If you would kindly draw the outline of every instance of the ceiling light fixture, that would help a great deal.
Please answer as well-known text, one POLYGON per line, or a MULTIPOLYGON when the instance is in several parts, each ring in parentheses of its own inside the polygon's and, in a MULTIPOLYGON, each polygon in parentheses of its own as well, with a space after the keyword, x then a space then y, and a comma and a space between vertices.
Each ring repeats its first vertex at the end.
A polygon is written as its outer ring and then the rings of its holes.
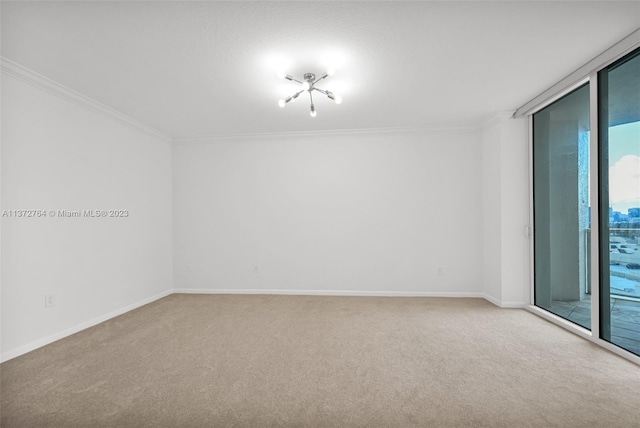
POLYGON ((316 117, 317 113, 313 101, 312 92, 315 90, 325 95, 337 104, 341 104, 343 98, 330 91, 325 90, 315 87, 316 83, 334 74, 336 72, 332 69, 330 69, 320 77, 316 79, 315 73, 308 73, 304 74, 303 81, 298 80, 291 76, 283 72, 278 72, 278 77, 284 79, 299 83, 301 86, 301 90, 288 97, 289 98, 279 100, 278 106, 283 107, 290 102, 294 101, 301 93, 307 91, 310 97, 310 117, 316 117))

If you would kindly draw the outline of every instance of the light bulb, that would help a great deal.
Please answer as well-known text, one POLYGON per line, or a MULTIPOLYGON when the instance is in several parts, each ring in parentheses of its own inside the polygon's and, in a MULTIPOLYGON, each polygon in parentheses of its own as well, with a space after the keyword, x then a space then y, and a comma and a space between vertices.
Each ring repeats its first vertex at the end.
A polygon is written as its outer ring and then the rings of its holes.
POLYGON ((335 68, 331 67, 329 67, 326 73, 329 76, 333 76, 335 73, 335 68))
POLYGON ((310 85, 309 81, 304 81, 302 84, 302 90, 307 91, 309 90, 311 85, 310 85))
POLYGON ((282 108, 285 107, 286 103, 286 101, 282 99, 278 101, 279 108, 280 107, 282 108))
POLYGON ((316 117, 317 116, 317 112, 314 110, 313 109, 310 113, 311 118, 312 117, 316 117))
POLYGON ((342 102, 342 97, 338 95, 334 95, 334 100, 336 104, 341 104, 342 102))
POLYGON ((277 72, 277 74, 278 78, 283 79, 285 79, 287 75, 285 71, 280 70, 280 71, 277 72))

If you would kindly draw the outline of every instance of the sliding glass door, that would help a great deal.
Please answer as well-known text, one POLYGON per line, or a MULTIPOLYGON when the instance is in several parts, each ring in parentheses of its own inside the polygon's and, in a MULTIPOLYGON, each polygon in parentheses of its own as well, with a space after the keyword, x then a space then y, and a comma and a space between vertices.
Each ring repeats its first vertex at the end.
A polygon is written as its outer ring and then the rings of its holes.
POLYGON ((532 119, 534 247, 534 305, 594 332, 597 337, 640 356, 640 48, 591 74, 590 81, 534 113, 532 119), (597 223, 596 234, 592 237, 592 212, 597 223), (591 124, 597 124, 597 135, 590 135, 591 124), (590 175, 597 164, 597 175, 590 175), (593 282, 590 272, 598 275, 593 282), (595 291, 590 285, 597 284, 595 291))
POLYGON ((640 355, 640 50, 598 72, 599 89, 598 93, 599 121, 600 209, 602 214, 600 221, 601 263, 601 285, 600 332, 601 338, 640 355))
POLYGON ((534 214, 535 298, 535 305, 589 329, 591 325, 591 304, 588 281, 589 263, 590 210, 589 197, 589 146, 590 142, 589 125, 589 85, 586 84, 536 113, 533 118, 534 214))

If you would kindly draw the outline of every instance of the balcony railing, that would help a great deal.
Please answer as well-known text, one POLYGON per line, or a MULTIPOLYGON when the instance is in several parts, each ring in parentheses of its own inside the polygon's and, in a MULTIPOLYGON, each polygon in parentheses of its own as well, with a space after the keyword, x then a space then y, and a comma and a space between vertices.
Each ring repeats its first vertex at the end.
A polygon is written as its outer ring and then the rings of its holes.
MULTIPOLYGON (((619 228, 611 227, 609 231, 610 280, 610 291, 612 296, 640 299, 640 228, 619 228)), ((587 259, 589 257, 590 251, 590 241, 591 229, 585 229, 585 246, 587 259)), ((590 280, 589 269, 587 269, 586 276, 586 291, 590 294, 590 280)))

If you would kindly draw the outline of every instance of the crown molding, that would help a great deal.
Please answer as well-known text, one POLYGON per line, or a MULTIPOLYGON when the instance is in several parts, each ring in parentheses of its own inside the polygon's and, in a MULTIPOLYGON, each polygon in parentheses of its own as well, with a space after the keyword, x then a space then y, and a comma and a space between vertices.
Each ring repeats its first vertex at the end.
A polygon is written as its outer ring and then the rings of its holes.
POLYGON ((253 133, 241 134, 213 135, 205 135, 196 137, 174 138, 173 145, 202 144, 231 141, 248 140, 259 140, 282 139, 300 138, 354 136, 361 135, 366 136, 396 134, 463 134, 476 132, 480 129, 476 127, 449 126, 451 127, 439 126, 427 126, 413 127, 373 128, 345 129, 310 131, 286 132, 253 133))
POLYGON ((121 123, 131 128, 150 136, 155 137, 167 143, 172 143, 172 137, 138 120, 124 114, 57 82, 3 56, 0 59, 0 70, 2 74, 13 77, 48 93, 59 97, 67 101, 87 109, 93 112, 121 123))
POLYGON ((491 127, 505 120, 514 119, 513 115, 515 111, 499 111, 494 113, 487 119, 481 124, 480 128, 483 130, 491 127))
POLYGON ((427 124, 419 126, 376 128, 343 129, 308 131, 218 134, 189 137, 173 138, 169 135, 101 103, 55 81, 5 57, 0 55, 0 72, 5 75, 13 77, 39 89, 108 118, 119 122, 131 128, 166 142, 179 145, 192 144, 205 144, 221 142, 283 139, 326 137, 355 136, 395 135, 408 134, 465 134, 477 132, 494 124, 503 119, 506 112, 500 112, 492 117, 487 121, 479 125, 465 126, 446 124, 427 124))

